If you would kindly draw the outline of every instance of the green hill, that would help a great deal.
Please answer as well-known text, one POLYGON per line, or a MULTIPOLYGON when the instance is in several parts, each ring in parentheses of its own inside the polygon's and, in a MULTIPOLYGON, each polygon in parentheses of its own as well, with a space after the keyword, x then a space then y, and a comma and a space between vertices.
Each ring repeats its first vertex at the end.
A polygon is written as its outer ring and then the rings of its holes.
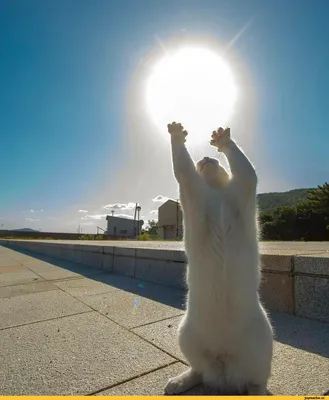
POLYGON ((259 212, 264 213, 268 213, 270 214, 274 212, 277 207, 284 206, 292 206, 296 205, 300 201, 305 199, 308 191, 313 189, 296 189, 285 192, 280 192, 264 193, 258 194, 258 206, 259 212))

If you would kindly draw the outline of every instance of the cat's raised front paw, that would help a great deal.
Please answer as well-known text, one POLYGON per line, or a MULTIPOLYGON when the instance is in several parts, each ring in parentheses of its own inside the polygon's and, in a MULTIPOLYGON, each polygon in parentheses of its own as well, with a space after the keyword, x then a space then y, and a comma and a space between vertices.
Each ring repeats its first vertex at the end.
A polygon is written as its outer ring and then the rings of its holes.
POLYGON ((184 128, 181 123, 172 122, 172 123, 167 125, 168 129, 168 131, 171 135, 173 139, 179 139, 184 142, 185 142, 185 139, 188 133, 184 128))
POLYGON ((222 150, 228 144, 230 140, 230 128, 227 128, 225 129, 221 127, 214 131, 212 133, 210 144, 213 146, 217 147, 218 150, 222 150))

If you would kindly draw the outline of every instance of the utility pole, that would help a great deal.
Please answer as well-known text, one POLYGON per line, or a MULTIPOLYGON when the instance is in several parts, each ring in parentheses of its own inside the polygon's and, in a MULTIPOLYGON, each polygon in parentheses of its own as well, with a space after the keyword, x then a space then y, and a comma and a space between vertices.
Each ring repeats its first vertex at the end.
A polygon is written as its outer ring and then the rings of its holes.
POLYGON ((178 216, 179 209, 179 205, 178 198, 176 204, 177 204, 176 211, 176 239, 178 239, 179 227, 179 214, 178 216))
POLYGON ((137 206, 137 230, 139 236, 140 232, 140 225, 139 221, 140 219, 140 215, 141 207, 139 206, 137 206))
POLYGON ((135 239, 137 237, 136 222, 136 215, 138 203, 136 203, 135 208, 134 214, 133 227, 134 231, 134 235, 135 239))

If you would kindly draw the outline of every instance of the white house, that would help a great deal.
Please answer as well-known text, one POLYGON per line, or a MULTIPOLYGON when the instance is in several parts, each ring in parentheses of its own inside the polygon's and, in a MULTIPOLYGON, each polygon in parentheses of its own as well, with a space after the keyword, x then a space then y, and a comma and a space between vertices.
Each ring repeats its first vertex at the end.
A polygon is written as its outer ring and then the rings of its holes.
POLYGON ((107 222, 107 230, 106 234, 108 235, 121 237, 125 237, 132 238, 137 236, 141 231, 144 221, 135 221, 132 219, 108 215, 106 218, 107 222))
POLYGON ((179 202, 174 200, 169 199, 163 204, 159 207, 158 212, 158 232, 161 239, 173 240, 174 239, 181 239, 183 235, 183 227, 182 221, 183 219, 181 207, 179 202))

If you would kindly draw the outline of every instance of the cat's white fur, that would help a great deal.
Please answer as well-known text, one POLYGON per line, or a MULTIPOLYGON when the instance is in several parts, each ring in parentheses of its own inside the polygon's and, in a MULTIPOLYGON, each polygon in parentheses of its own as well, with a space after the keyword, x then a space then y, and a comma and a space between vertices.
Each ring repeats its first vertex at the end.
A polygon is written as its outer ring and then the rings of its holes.
POLYGON ((245 392, 255 395, 266 395, 267 383, 271 369, 273 338, 272 328, 259 299, 258 292, 260 281, 260 264, 258 247, 256 193, 257 178, 254 168, 245 155, 232 139, 228 138, 227 145, 223 151, 228 160, 232 176, 228 182, 218 187, 210 187, 197 170, 184 144, 186 135, 172 134, 172 153, 174 174, 179 184, 181 202, 184 218, 184 238, 188 262, 187 277, 188 290, 187 308, 178 330, 180 348, 191 367, 180 375, 170 379, 165 389, 166 394, 179 394, 202 382, 221 391, 234 393, 245 392))

